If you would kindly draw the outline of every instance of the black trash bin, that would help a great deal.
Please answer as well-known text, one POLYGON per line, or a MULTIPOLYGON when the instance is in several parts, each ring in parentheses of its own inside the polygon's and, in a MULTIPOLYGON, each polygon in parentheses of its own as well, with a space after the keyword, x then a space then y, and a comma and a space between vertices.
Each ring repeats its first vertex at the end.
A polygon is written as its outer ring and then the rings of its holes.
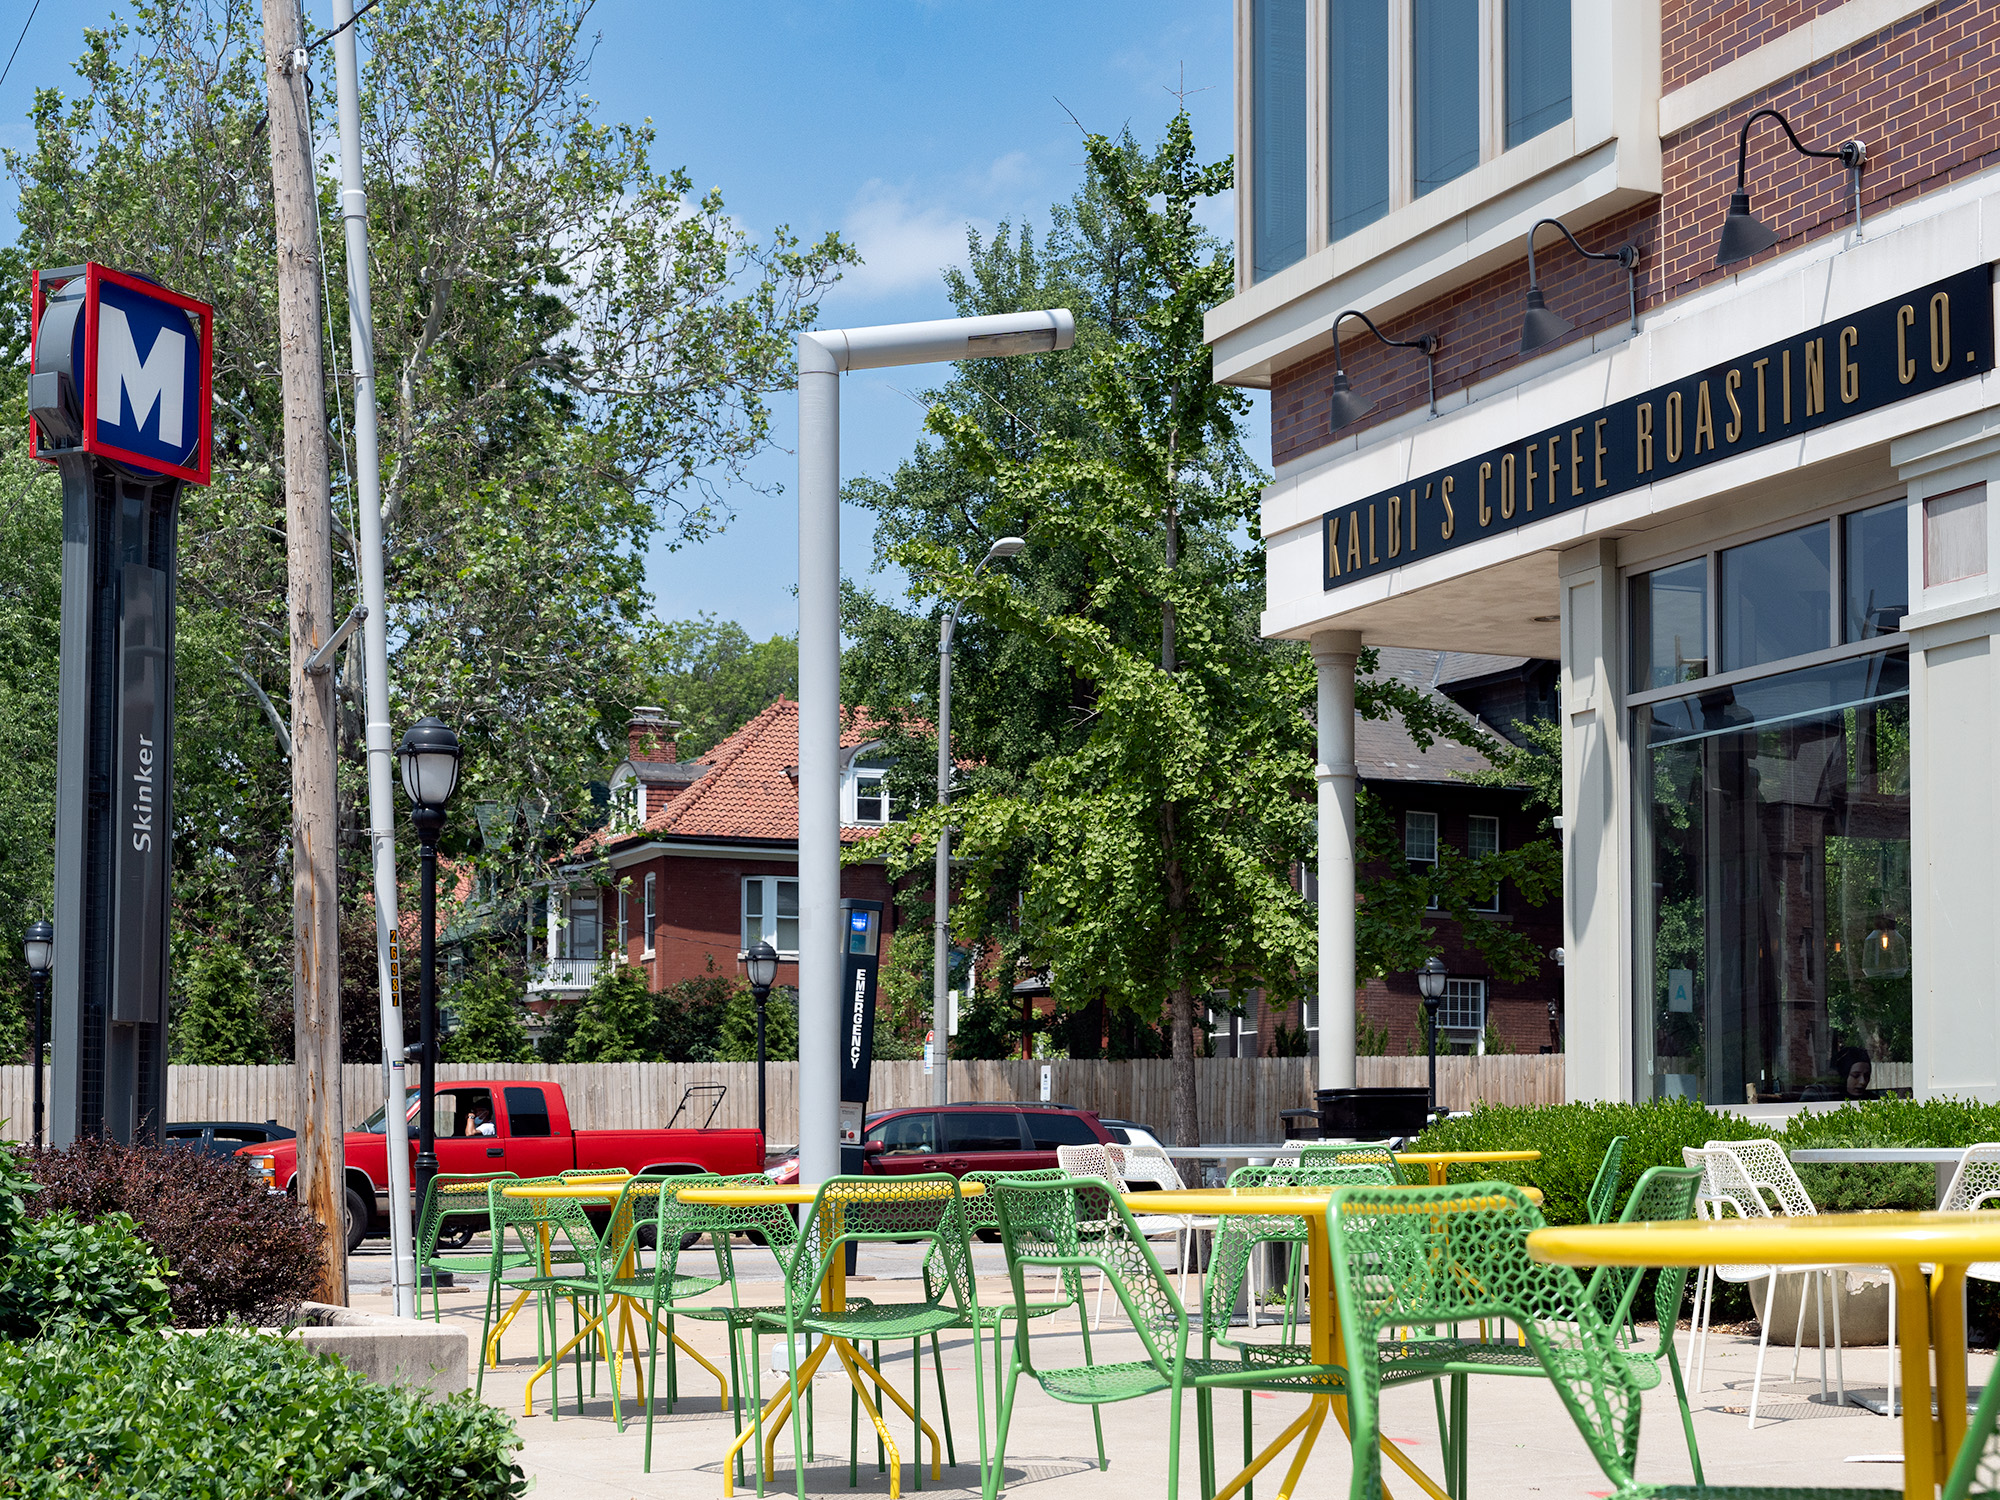
POLYGON ((1430 1093, 1426 1087, 1376 1087, 1316 1090, 1320 1137, 1334 1139, 1378 1140, 1394 1136, 1418 1135, 1427 1123, 1430 1093))

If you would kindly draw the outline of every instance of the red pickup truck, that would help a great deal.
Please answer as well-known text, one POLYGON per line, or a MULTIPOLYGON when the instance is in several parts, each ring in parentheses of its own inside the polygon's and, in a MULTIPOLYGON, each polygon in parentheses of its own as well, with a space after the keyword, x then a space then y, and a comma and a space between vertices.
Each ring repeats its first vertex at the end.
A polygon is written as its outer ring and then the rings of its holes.
MULTIPOLYGON (((734 1175, 764 1170, 764 1141, 754 1129, 705 1129, 573 1130, 564 1093, 560 1085, 519 1080, 453 1081, 436 1090, 435 1148, 441 1174, 513 1173, 526 1179, 578 1168, 623 1168, 635 1173, 654 1166, 734 1175)), ((349 1251, 369 1232, 387 1227, 388 1195, 385 1111, 380 1109, 344 1140, 349 1251)), ((297 1142, 285 1140, 245 1148, 237 1154, 251 1160, 275 1190, 291 1190, 296 1172, 297 1142)), ((413 1163, 417 1145, 417 1097, 410 1094, 410 1146, 413 1163)))

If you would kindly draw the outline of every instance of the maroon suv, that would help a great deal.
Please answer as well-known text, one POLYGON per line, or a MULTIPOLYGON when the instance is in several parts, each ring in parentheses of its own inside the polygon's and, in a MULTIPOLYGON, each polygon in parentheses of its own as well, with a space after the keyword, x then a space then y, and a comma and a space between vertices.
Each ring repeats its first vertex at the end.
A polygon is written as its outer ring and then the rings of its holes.
POLYGON ((869 1116, 864 1125, 863 1147, 866 1172, 888 1175, 945 1171, 961 1176, 971 1171, 1011 1171, 1058 1167, 1058 1145, 1116 1144, 1093 1112, 1050 1104, 956 1103, 950 1105, 894 1109, 869 1116))

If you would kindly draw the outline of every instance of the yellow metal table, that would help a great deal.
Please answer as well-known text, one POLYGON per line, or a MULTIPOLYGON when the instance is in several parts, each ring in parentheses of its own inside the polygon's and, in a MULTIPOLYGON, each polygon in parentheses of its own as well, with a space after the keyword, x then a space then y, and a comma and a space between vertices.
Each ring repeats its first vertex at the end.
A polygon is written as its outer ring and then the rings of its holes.
POLYGON ((1399 1152, 1394 1154, 1398 1164, 1422 1165, 1426 1167, 1430 1186, 1445 1186, 1448 1167, 1455 1165, 1476 1165, 1492 1163, 1512 1163, 1538 1161, 1543 1154, 1536 1150, 1399 1152))
MULTIPOLYGON (((850 1340, 830 1337, 820 1339, 796 1371, 803 1390, 830 1351, 837 1355, 886 1451, 890 1496, 900 1495, 900 1453, 876 1402, 868 1395, 867 1384, 889 1397, 930 1441, 932 1480, 942 1480, 939 1437, 929 1423, 921 1421, 913 1405, 893 1387, 850 1340)), ((679 1191, 682 1202, 723 1206, 769 1205, 812 1205, 818 1197, 818 1184, 772 1184, 768 1186, 692 1187, 679 1191)), ((765 1435, 762 1473, 769 1474, 775 1466, 775 1446, 784 1424, 791 1416, 789 1385, 765 1403, 762 1413, 765 1435)), ((846 1309, 845 1256, 835 1255, 828 1267, 821 1287, 821 1308, 829 1313, 846 1309)), ((755 1438, 757 1428, 752 1423, 734 1440, 723 1459, 724 1496, 734 1495, 735 1457, 743 1446, 755 1438)), ((958 1188, 964 1198, 984 1194, 983 1183, 961 1183, 958 1188)), ((822 1226, 827 1241, 840 1232, 837 1223, 822 1226)))
POLYGON ((1911 1213, 1831 1214, 1785 1218, 1559 1226, 1533 1231, 1526 1240, 1531 1257, 1570 1266, 1835 1265, 1887 1265, 1896 1279, 1900 1372, 1906 1393, 1903 1407, 1904 1491, 1909 1500, 1930 1500, 1950 1470, 1966 1431, 1966 1335, 1962 1296, 1966 1267, 1972 1263, 2000 1259, 2000 1213, 1911 1213))
MULTIPOLYGON (((1346 1365, 1334 1294, 1325 1213, 1333 1188, 1253 1187, 1150 1191, 1124 1194, 1124 1202, 1135 1212, 1216 1216, 1290 1217, 1302 1219, 1306 1225, 1309 1322, 1313 1363, 1346 1365)), ((1213 1500, 1229 1500, 1296 1440, 1299 1444, 1276 1496, 1282 1500, 1296 1493, 1307 1459, 1330 1412, 1345 1434, 1350 1432, 1345 1394, 1312 1395, 1305 1410, 1270 1443, 1239 1474, 1218 1490, 1213 1500)), ((1379 1442, 1383 1453, 1435 1500, 1448 1500, 1445 1492, 1385 1437, 1379 1442)))
MULTIPOLYGON (((616 1339, 605 1349, 615 1392, 620 1389, 620 1360, 628 1352, 632 1362, 636 1398, 645 1400, 638 1335, 631 1316, 636 1311, 642 1325, 649 1321, 662 1332, 667 1331, 646 1304, 629 1296, 614 1294, 597 1313, 584 1314, 573 1297, 566 1298, 582 1322, 578 1332, 532 1371, 526 1385, 524 1415, 533 1415, 533 1386, 545 1374, 550 1374, 572 1348, 595 1335, 602 1343, 601 1328, 615 1317, 616 1339)), ((564 1200, 610 1206, 620 1203, 632 1174, 608 1172, 559 1181, 514 1183, 502 1188, 502 1195, 514 1199, 547 1201, 564 1200)), ((617 1216, 605 1229, 604 1243, 628 1247, 615 1272, 620 1278, 631 1274, 636 1263, 636 1243, 630 1233, 629 1212, 622 1221, 617 1216)), ((483 1352, 489 1369, 496 1369, 500 1338, 532 1293, 522 1289, 495 1324, 483 1352)), ((719 1381, 722 1408, 728 1409, 727 1377, 696 1349, 674 1333, 672 1341, 719 1381)), ((542 1275, 552 1274, 546 1227, 541 1236, 542 1275)))

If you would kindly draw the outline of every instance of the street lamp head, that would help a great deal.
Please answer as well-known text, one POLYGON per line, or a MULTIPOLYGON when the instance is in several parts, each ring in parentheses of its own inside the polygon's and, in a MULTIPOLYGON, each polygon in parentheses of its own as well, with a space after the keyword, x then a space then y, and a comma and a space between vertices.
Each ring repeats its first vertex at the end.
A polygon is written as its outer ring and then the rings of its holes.
POLYGON ((989 562, 1014 556, 1024 550, 1027 544, 1023 538, 1008 536, 999 539, 993 543, 989 549, 985 560, 989 562))
POLYGON ((37 976, 46 975, 52 966, 54 930, 51 922, 45 919, 33 923, 27 931, 24 941, 24 954, 28 969, 37 976))
POLYGON ((1426 1005, 1434 1010, 1444 995, 1446 981, 1446 965, 1434 955, 1427 959, 1417 973, 1417 981, 1421 997, 1426 1005))
POLYGON ((753 988, 761 996, 768 993, 775 979, 780 957, 768 941, 760 940, 755 946, 740 955, 746 966, 748 977, 753 988))
POLYGON ((417 808, 441 810, 453 795, 459 775, 461 747, 451 728, 436 717, 426 717, 405 731, 399 750, 403 782, 408 796, 417 808))

